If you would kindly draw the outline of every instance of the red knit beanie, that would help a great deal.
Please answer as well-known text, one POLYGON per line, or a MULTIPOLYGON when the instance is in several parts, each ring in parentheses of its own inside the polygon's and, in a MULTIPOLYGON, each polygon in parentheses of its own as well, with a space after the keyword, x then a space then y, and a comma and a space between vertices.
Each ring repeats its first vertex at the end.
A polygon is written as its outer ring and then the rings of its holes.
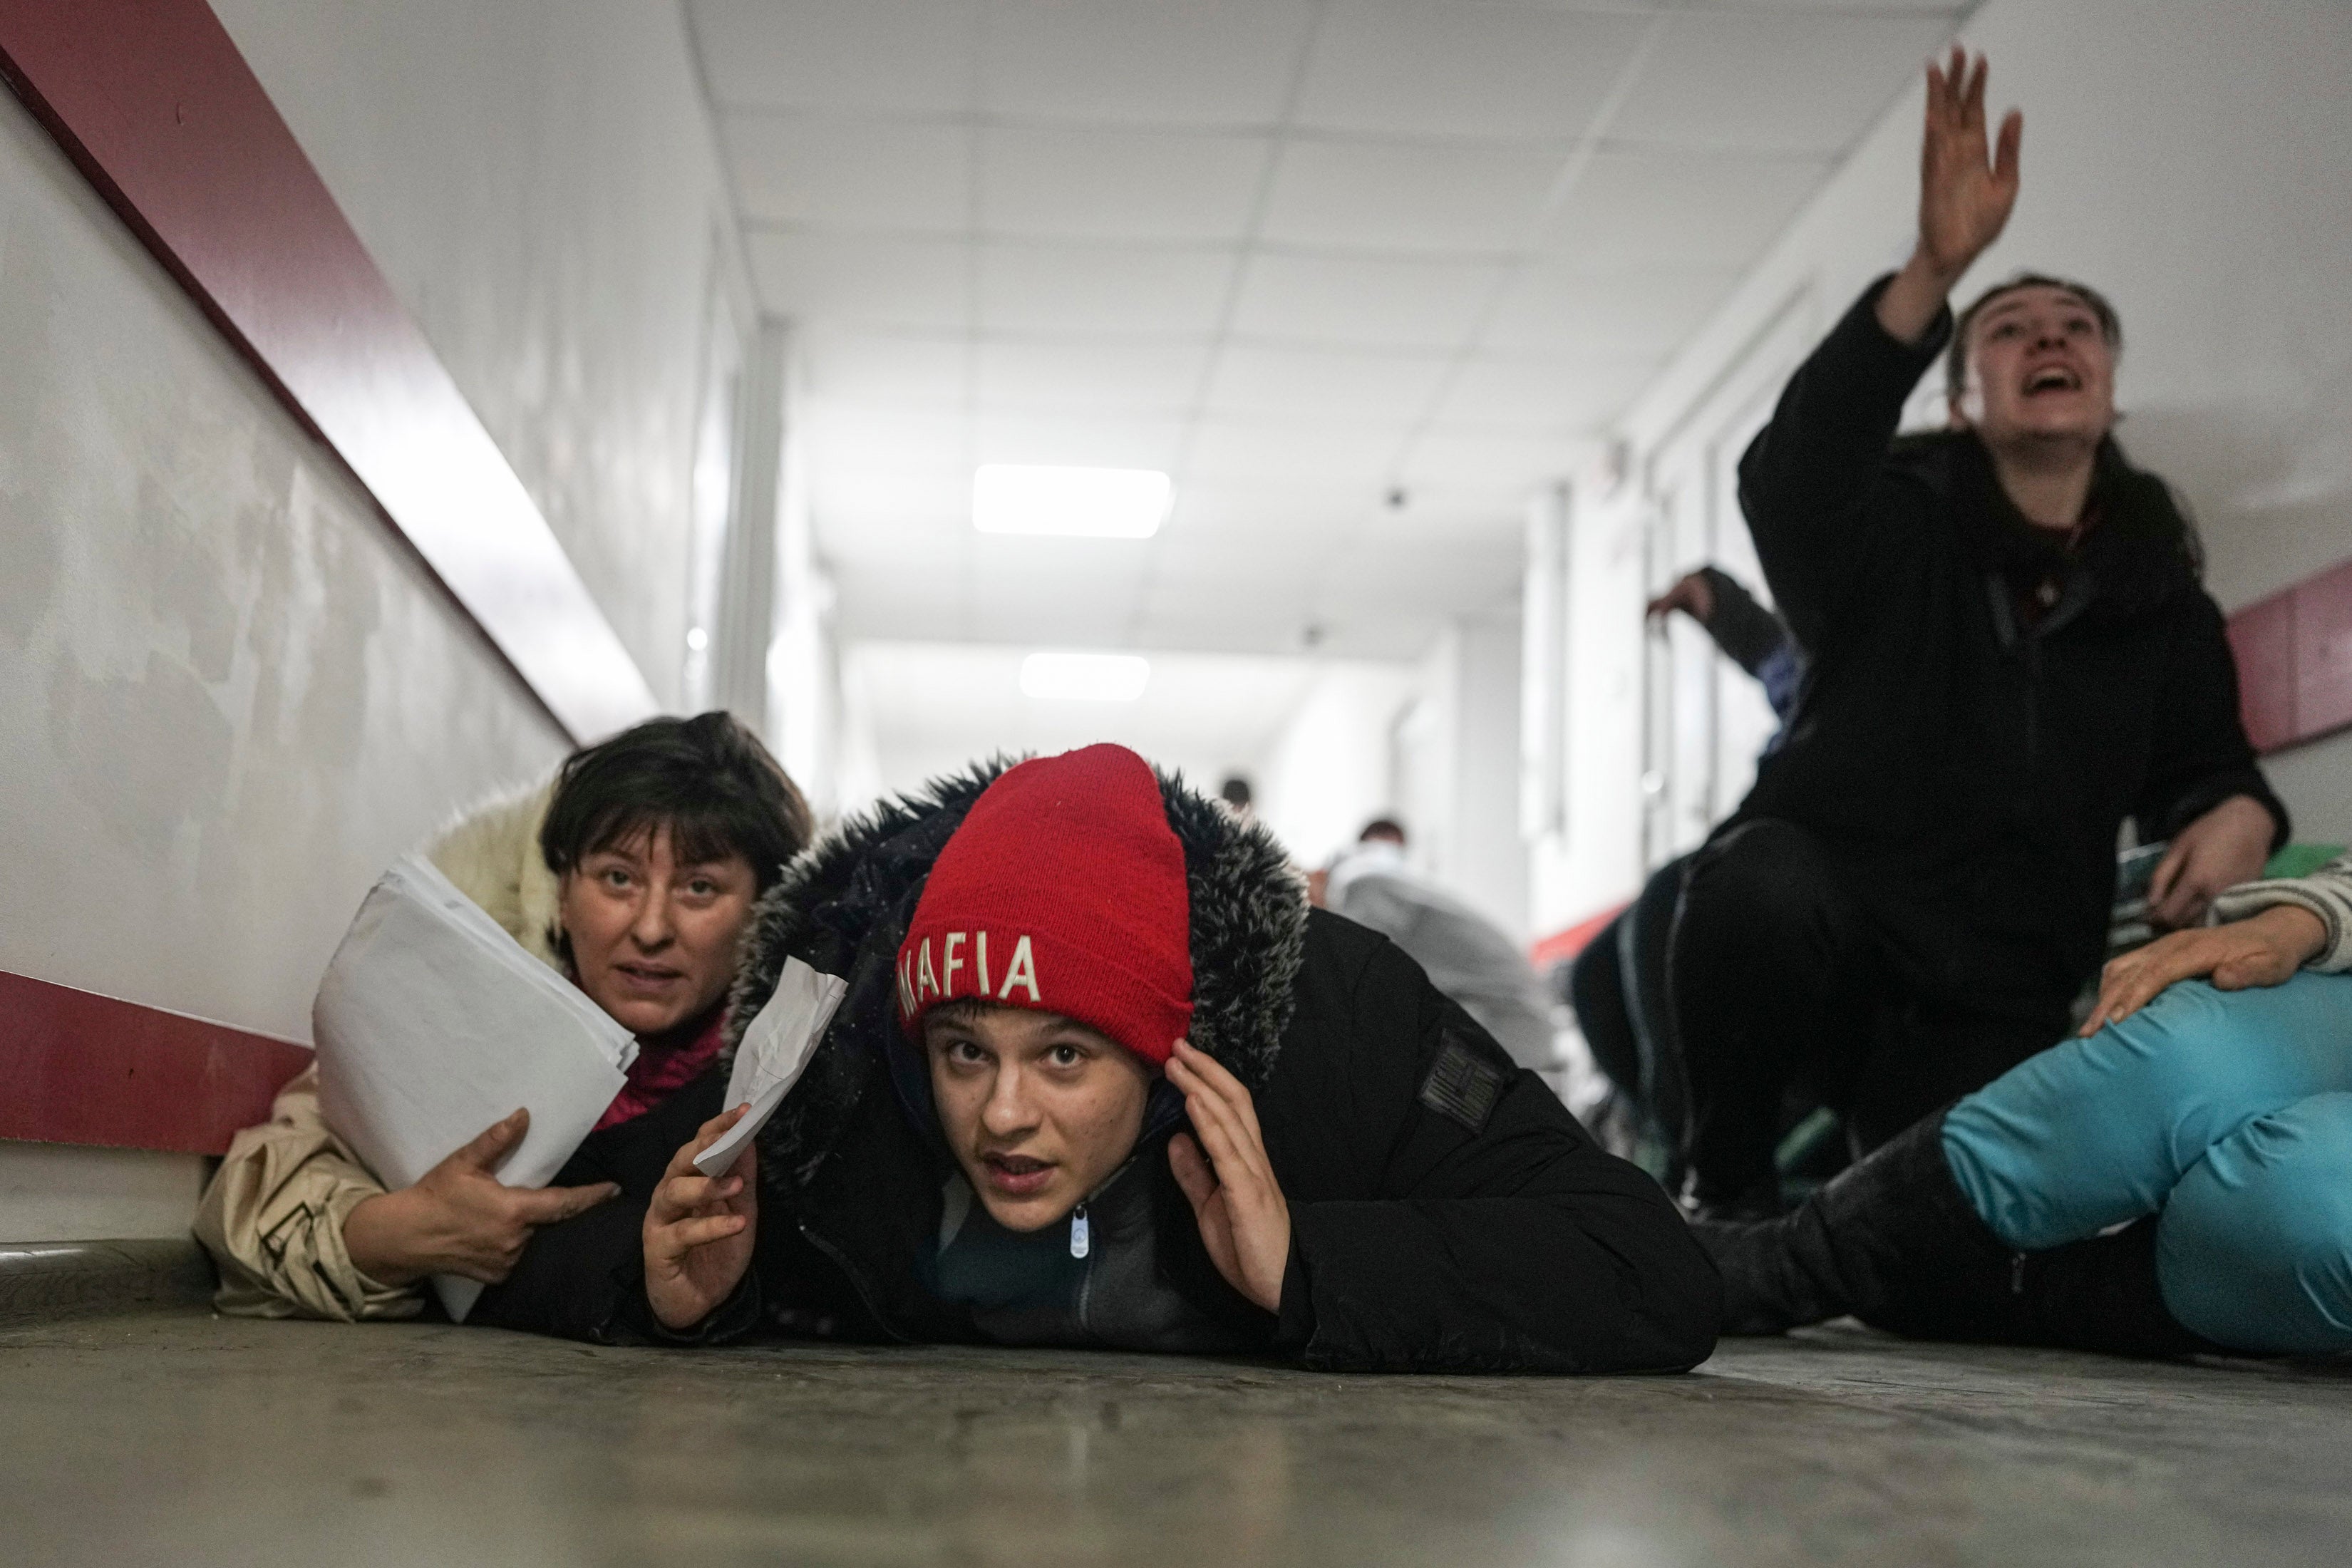
POLYGON ((1098 744, 1010 768, 984 790, 939 856, 919 903, 897 965, 900 1018, 909 1035, 917 1037, 923 1014, 943 1001, 974 999, 1060 1014, 1097 1030, 1152 1064, 1164 1064, 1190 1026, 1193 979, 1189 950, 1189 900, 1182 849, 1168 823, 1158 781, 1145 761, 1123 746, 1098 744))

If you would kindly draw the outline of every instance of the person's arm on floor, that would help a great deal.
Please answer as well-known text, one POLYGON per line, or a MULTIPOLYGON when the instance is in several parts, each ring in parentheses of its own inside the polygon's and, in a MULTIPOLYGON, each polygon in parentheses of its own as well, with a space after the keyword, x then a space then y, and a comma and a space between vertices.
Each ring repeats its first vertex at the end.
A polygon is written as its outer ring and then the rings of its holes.
POLYGON ((2013 113, 2001 125, 1996 148, 1989 144, 1983 107, 1984 66, 1956 48, 1949 67, 1928 67, 1917 242, 1903 269, 1870 288, 1791 378, 1769 422, 1741 458, 1739 499, 1781 615, 1801 646, 1817 653, 1850 600, 1879 574, 1871 547, 1885 542, 1871 503, 1905 401, 1950 336, 1948 292, 2004 226, 2017 193, 2021 119, 2013 113))
POLYGON ((324 1122, 319 1101, 317 1068, 312 1065, 279 1090, 268 1122, 239 1131, 202 1196, 194 1233, 217 1264, 221 1280, 215 1304, 224 1314, 278 1318, 299 1316, 346 1321, 413 1317, 422 1307, 422 1294, 407 1283, 373 1279, 353 1261, 345 1241, 345 1223, 355 1208, 385 1190, 324 1122))

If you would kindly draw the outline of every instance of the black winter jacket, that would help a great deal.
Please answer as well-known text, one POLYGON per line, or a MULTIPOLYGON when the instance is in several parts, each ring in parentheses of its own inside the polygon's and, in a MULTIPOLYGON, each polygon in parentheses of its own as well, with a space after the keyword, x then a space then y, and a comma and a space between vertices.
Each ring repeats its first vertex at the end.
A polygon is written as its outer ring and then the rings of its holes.
POLYGON ((1773 817, 1809 826, 1850 873, 1844 879, 1879 919, 1910 982, 1934 995, 2021 1016, 2065 1005, 2103 956, 2120 823, 2133 817, 2144 840, 2164 838, 2231 795, 2257 798, 2286 834, 2286 815, 2259 773, 2240 721, 2235 668, 2219 609, 2200 585, 2195 536, 2160 479, 2130 467, 2111 440, 2104 447, 2092 500, 2097 520, 2074 552, 2023 521, 2000 488, 1982 443, 1967 432, 1895 439, 1904 401, 1952 330, 1948 311, 1916 347, 1895 342, 1874 319, 1882 282, 1866 292, 1798 372, 1740 464, 1740 500, 1780 612, 1809 658, 1811 679, 1785 736, 1730 825, 1773 817), (2049 606, 2031 626, 2019 601, 2049 606))
MULTIPOLYGON (((1059 1342, 1126 1348, 1271 1352, 1324 1369, 1570 1373, 1682 1370, 1711 1352, 1721 1296, 1718 1277, 1661 1190, 1639 1170, 1601 1152, 1537 1076, 1522 1069, 1386 938, 1306 904, 1300 882, 1272 839, 1166 778, 1162 795, 1187 861, 1195 984, 1193 1038, 1249 1088, 1292 1219, 1293 1247, 1279 1313, 1259 1310, 1217 1276, 1164 1153, 1181 1116, 1157 1118, 1097 1213, 1097 1269, 1059 1342), (1119 1268, 1139 1276, 1139 1288, 1113 1289, 1119 1268)), ((927 1076, 895 1021, 893 960, 930 867, 993 770, 877 809, 801 858, 763 900, 734 993, 732 1033, 758 1012, 789 953, 850 980, 850 990, 806 1074, 761 1135, 758 1260, 743 1289, 688 1341, 727 1338, 758 1324, 826 1337, 963 1342, 1003 1338, 971 1306, 941 1297, 929 1274, 954 1169, 929 1107, 927 1076)), ((540 1233, 495 1321, 593 1339, 663 1338, 645 1308, 634 1222, 642 1199, 540 1233)))

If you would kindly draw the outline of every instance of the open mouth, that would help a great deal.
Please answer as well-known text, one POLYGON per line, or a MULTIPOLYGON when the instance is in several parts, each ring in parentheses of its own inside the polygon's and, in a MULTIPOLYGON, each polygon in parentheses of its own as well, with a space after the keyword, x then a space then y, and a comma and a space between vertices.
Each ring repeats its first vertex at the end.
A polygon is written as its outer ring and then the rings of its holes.
POLYGON ((1012 1196, 1032 1195, 1049 1184, 1056 1167, 1052 1163, 1031 1157, 1013 1154, 993 1153, 982 1156, 982 1163, 986 1171, 991 1187, 1001 1193, 1012 1196))
POLYGON ((2027 377, 2023 388, 2023 395, 2028 398, 2050 393, 2079 392, 2083 386, 2080 374, 2067 367, 2052 365, 2041 368, 2027 377))
POLYGON ((625 964, 615 965, 617 971, 638 987, 650 989, 662 987, 675 983, 683 977, 683 972, 665 966, 625 964))

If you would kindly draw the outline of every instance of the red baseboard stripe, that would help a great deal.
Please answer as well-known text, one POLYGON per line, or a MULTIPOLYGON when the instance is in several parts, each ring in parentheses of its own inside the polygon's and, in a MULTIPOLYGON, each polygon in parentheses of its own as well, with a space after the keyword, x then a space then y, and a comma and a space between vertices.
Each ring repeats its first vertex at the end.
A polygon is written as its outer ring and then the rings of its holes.
POLYGON ((303 424, 326 443, 575 741, 599 737, 656 710, 652 691, 510 467, 403 306, 208 4, 196 0, 0 0, 0 73, 107 200, 303 424))
POLYGON ((222 1153, 236 1129, 264 1121, 276 1090, 310 1062, 309 1047, 277 1038, 19 975, 0 974, 0 1138, 207 1154, 222 1153))
POLYGON ((1536 942, 1530 947, 1528 958, 1540 973, 1559 963, 1572 960, 1629 905, 1624 901, 1607 908, 1570 926, 1536 942))
POLYGON ((2254 749, 2265 754, 2352 725, 2352 562, 2320 573, 2243 607, 2229 617, 2229 633, 2238 666, 2242 719, 2254 749))

